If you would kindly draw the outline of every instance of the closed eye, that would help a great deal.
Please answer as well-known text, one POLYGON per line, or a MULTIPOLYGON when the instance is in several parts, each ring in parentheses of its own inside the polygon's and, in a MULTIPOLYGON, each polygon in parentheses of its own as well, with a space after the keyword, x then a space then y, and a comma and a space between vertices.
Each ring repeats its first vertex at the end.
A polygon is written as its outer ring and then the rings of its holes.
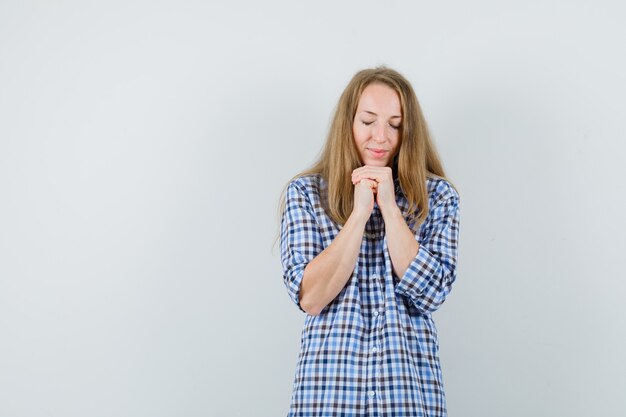
MULTIPOLYGON (((396 130, 400 129, 401 125, 395 125, 389 124, 389 126, 396 130)), ((361 120, 361 123, 364 125, 368 126, 372 124, 374 122, 368 122, 361 120)))

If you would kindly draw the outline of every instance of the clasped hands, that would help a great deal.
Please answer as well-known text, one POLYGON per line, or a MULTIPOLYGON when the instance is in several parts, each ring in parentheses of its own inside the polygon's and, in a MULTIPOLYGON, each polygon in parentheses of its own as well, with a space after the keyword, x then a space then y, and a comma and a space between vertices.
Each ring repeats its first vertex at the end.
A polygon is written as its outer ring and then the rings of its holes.
POLYGON ((355 198, 354 207, 364 211, 368 209, 368 218, 373 208, 375 198, 384 218, 395 210, 399 210, 396 201, 392 169, 389 167, 381 167, 365 165, 353 170, 351 177, 352 182, 355 186, 355 198))

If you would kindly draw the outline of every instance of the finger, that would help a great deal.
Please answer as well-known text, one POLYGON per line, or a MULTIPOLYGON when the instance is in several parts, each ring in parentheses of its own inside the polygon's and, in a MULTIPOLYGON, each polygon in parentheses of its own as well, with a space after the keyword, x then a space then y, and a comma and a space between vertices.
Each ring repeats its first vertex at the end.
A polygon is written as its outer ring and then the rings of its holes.
POLYGON ((353 174, 376 175, 380 175, 385 174, 387 170, 383 167, 365 166, 361 167, 360 167, 353 171, 353 174))
POLYGON ((377 185, 379 185, 374 181, 372 181, 367 179, 363 179, 359 182, 363 183, 369 187, 370 189, 375 190, 377 189, 377 185))
POLYGON ((391 173, 391 168, 389 167, 383 167, 364 165, 366 166, 359 167, 353 170, 351 174, 364 174, 362 173, 370 174, 387 175, 391 173))
POLYGON ((352 183, 355 184, 363 180, 369 180, 375 182, 379 182, 375 179, 377 178, 372 178, 371 176, 363 175, 353 175, 351 178, 352 183))
POLYGON ((377 171, 368 167, 360 167, 353 171, 351 175, 354 177, 367 177, 373 175, 377 175, 377 171))
POLYGON ((385 178, 379 175, 364 174, 360 174, 353 177, 353 182, 357 182, 364 179, 369 179, 367 180, 373 181, 377 183, 382 182, 385 178))
POLYGON ((375 181, 379 183, 386 181, 391 180, 392 176, 389 169, 381 167, 361 167, 358 172, 353 172, 352 177, 354 181, 358 181, 363 178, 367 178, 375 181))

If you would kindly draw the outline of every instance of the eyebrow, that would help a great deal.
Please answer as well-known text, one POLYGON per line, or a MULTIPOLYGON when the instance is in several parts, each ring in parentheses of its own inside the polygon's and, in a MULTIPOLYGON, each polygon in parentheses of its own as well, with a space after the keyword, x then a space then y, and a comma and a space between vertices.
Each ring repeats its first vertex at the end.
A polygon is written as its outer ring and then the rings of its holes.
MULTIPOLYGON (((374 115, 375 116, 377 116, 377 114, 373 112, 366 110, 361 111, 367 113, 374 115)), ((391 116, 390 119, 398 118, 402 118, 401 117, 400 115, 393 115, 395 116, 391 116)))

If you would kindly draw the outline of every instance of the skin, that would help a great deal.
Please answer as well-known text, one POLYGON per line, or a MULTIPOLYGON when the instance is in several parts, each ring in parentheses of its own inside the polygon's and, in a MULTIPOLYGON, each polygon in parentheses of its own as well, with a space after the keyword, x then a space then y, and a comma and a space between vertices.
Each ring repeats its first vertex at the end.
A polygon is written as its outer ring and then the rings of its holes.
POLYGON ((374 200, 378 204, 384 221, 389 253, 393 271, 398 277, 402 277, 411 262, 418 253, 419 245, 396 203, 391 164, 400 147, 400 130, 402 110, 398 94, 388 86, 381 84, 370 84, 362 91, 353 123, 353 137, 363 165, 352 172, 351 177, 354 188, 354 204, 352 213, 331 244, 313 259, 305 268, 300 291, 300 305, 309 315, 318 315, 342 290, 351 276, 358 258, 366 224, 374 207, 374 200), (386 151, 380 156, 374 155, 369 149, 380 149, 386 151))

